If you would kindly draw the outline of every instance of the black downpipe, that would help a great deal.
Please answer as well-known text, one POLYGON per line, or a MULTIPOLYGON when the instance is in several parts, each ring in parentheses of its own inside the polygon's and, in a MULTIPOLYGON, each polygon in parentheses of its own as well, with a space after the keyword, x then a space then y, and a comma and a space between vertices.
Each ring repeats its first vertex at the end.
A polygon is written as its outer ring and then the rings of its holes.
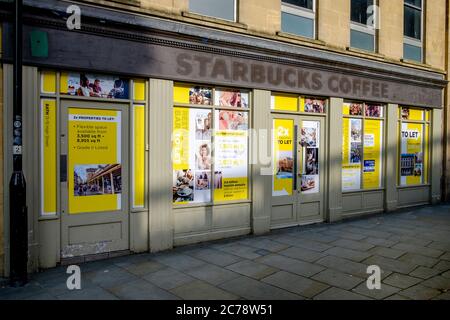
POLYGON ((13 77, 13 172, 9 184, 10 204, 10 280, 12 286, 24 286, 27 282, 28 246, 28 228, 26 200, 26 184, 22 166, 22 63, 22 47, 23 43, 22 14, 23 5, 21 0, 15 0, 14 40, 13 50, 14 52, 13 77))

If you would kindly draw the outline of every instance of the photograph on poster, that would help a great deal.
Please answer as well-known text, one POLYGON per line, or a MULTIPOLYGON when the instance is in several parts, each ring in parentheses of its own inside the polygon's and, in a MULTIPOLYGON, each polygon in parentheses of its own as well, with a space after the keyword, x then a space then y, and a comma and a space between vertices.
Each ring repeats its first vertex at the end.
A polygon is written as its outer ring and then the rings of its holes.
POLYGON ((222 172, 220 171, 215 171, 214 184, 214 188, 217 189, 222 189, 223 187, 223 181, 222 172))
POLYGON ((353 142, 352 141, 351 146, 350 163, 354 164, 357 163, 361 163, 361 154, 362 144, 359 142, 353 142))
POLYGON ((301 191, 304 192, 313 193, 318 191, 318 175, 313 175, 309 176, 307 175, 303 175, 301 179, 301 191))
POLYGON ((362 104, 351 103, 349 109, 349 114, 351 115, 362 116, 363 114, 362 112, 363 108, 362 104))
POLYGON ((196 161, 196 169, 199 170, 210 170, 211 168, 211 148, 210 143, 199 143, 198 148, 197 146, 196 161))
POLYGON ((74 165, 74 196, 88 196, 110 194, 118 194, 122 192, 121 169, 121 164, 95 164, 90 165, 74 165))
POLYGON ((402 108, 401 110, 401 114, 402 120, 409 120, 410 115, 410 111, 409 108, 402 108))
POLYGON ((383 108, 381 105, 369 104, 365 104, 365 116, 370 117, 376 117, 378 118, 383 116, 383 108))
POLYGON ((173 202, 190 202, 194 201, 194 190, 193 192, 194 184, 194 176, 191 169, 185 170, 178 170, 174 171, 173 197, 173 202))
POLYGON ((239 90, 234 90, 230 89, 226 90, 215 90, 215 105, 225 107, 248 108, 249 94, 246 92, 239 90))
POLYGON ((196 86, 196 87, 191 88, 189 92, 189 100, 190 104, 203 105, 212 105, 212 89, 210 88, 205 88, 196 86))
POLYGON ((362 129, 361 126, 361 120, 357 119, 351 119, 351 141, 354 142, 361 142, 362 129))
POLYGON ((219 130, 248 130, 248 113, 246 112, 228 111, 221 110, 223 111, 219 111, 219 130))
POLYGON ((212 113, 210 112, 206 113, 206 112, 202 110, 203 111, 198 111, 195 117, 195 121, 196 129, 195 133, 197 141, 198 140, 211 140, 212 126, 212 113))
POLYGON ((325 111, 325 105, 326 101, 317 99, 306 98, 304 104, 304 112, 313 113, 324 113, 325 111))
POLYGON ((85 74, 71 73, 68 75, 66 93, 69 95, 115 99, 129 99, 129 80, 111 76, 85 74))
POLYGON ((318 148, 307 148, 306 150, 305 169, 306 175, 315 175, 319 174, 318 161, 318 148))
POLYGON ((375 172, 375 165, 376 161, 374 160, 364 160, 364 172, 375 172))
POLYGON ((209 190, 210 188, 210 172, 204 171, 205 172, 197 171, 195 174, 195 190, 209 190))
POLYGON ((287 178, 292 178, 293 174, 294 161, 292 156, 292 152, 290 151, 283 151, 285 152, 279 151, 277 159, 278 159, 277 166, 276 176, 280 179, 287 178))
POLYGON ((304 127, 302 128, 301 129, 301 135, 300 142, 301 146, 306 147, 316 147, 317 145, 317 129, 315 128, 308 127, 304 127))
POLYGON ((401 154, 400 169, 401 167, 401 176, 412 176, 414 172, 415 162, 415 155, 413 154, 401 154))

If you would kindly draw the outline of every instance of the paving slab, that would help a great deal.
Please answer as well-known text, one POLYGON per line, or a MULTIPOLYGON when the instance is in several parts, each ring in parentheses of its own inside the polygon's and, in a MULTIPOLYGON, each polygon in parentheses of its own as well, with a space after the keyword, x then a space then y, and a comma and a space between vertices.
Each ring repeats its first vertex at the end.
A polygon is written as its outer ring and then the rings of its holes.
POLYGON ((376 255, 373 256, 363 261, 365 263, 369 265, 376 265, 383 269, 404 274, 408 274, 413 271, 416 267, 416 265, 414 264, 409 263, 393 259, 383 257, 376 255))
POLYGON ((354 250, 366 251, 369 250, 375 246, 373 245, 368 243, 346 239, 340 239, 336 241, 331 243, 331 245, 337 246, 354 250))
POLYGON ((205 262, 201 260, 197 259, 185 254, 171 254, 169 252, 158 255, 153 259, 162 264, 170 267, 177 270, 182 271, 193 268, 198 267, 205 264, 205 262))
POLYGON ((441 270, 429 268, 421 266, 417 268, 412 272, 410 273, 410 277, 411 276, 423 279, 428 279, 441 273, 441 270))
POLYGON ((256 261, 278 269, 290 272, 301 276, 310 277, 324 270, 324 268, 318 265, 313 264, 306 262, 289 258, 284 256, 278 255, 272 254, 274 255, 270 255, 257 259, 256 261))
POLYGON ((314 300, 370 300, 371 298, 352 292, 338 288, 332 287, 314 297, 314 300))
POLYGON ((450 291, 450 279, 445 277, 440 276, 436 276, 422 282, 422 286, 423 285, 430 288, 436 289, 442 292, 450 291))
POLYGON ((435 289, 429 288, 424 286, 420 284, 417 285, 409 288, 405 290, 399 292, 400 295, 405 296, 413 300, 429 300, 441 294, 441 292, 435 289))
POLYGON ((132 274, 139 276, 142 276, 162 269, 166 267, 165 266, 155 261, 143 261, 145 262, 134 263, 127 265, 123 266, 123 268, 132 274))
POLYGON ((154 284, 163 289, 169 290, 187 283, 191 282, 195 280, 194 278, 174 269, 170 268, 166 268, 143 276, 143 280, 144 279, 154 284))
POLYGON ((278 271, 278 269, 253 261, 249 260, 245 260, 229 266, 226 268, 237 273, 250 277, 254 279, 259 280, 268 276, 278 271))
POLYGON ((358 277, 363 278, 367 277, 367 266, 369 265, 364 264, 333 256, 326 256, 315 263, 325 267, 329 269, 336 270, 340 271, 344 273, 348 273, 358 277))
POLYGON ((176 300, 180 298, 164 290, 157 287, 149 282, 139 279, 115 287, 107 290, 116 296, 120 299, 127 300, 176 300))
POLYGON ((296 247, 290 247, 277 253, 291 258, 308 262, 314 262, 326 256, 327 254, 323 252, 319 252, 302 248, 296 247))
POLYGON ((235 263, 244 259, 235 255, 229 254, 225 252, 213 249, 205 248, 199 248, 201 249, 191 250, 184 253, 193 257, 204 261, 210 263, 220 266, 224 267, 235 263))
POLYGON ((373 237, 369 237, 362 240, 360 241, 365 242, 371 244, 375 246, 379 246, 389 248, 399 242, 396 241, 373 237))
POLYGON ((370 254, 374 254, 388 258, 396 259, 407 253, 406 251, 383 247, 378 246, 374 248, 373 248, 368 251, 370 254))
POLYGON ((196 280, 180 286, 179 286, 169 291, 182 299, 187 300, 236 300, 240 298, 238 296, 214 286, 200 280, 196 280))
POLYGON ((443 260, 439 262, 433 267, 436 269, 440 270, 444 272, 450 270, 450 263, 449 261, 445 261, 443 260))
POLYGON ((310 279, 316 280, 334 287, 338 287, 347 290, 349 290, 355 287, 364 281, 364 279, 357 277, 347 273, 340 272, 335 270, 327 269, 317 274, 310 279))
POLYGON ((395 294, 400 291, 400 289, 395 287, 390 286, 386 284, 382 283, 380 289, 368 289, 366 282, 365 281, 351 291, 374 299, 381 300, 389 297, 395 294))
POLYGON ((393 273, 385 279, 382 281, 385 283, 392 286, 402 289, 406 289, 415 285, 423 281, 422 280, 422 279, 409 276, 397 273, 393 273))
POLYGON ((430 268, 436 265, 439 261, 438 259, 424 256, 419 254, 410 253, 406 253, 406 254, 402 256, 397 260, 415 265, 428 267, 430 268))
POLYGON ((366 259, 372 255, 372 254, 368 252, 364 252, 350 249, 338 247, 334 247, 330 249, 323 252, 326 254, 340 257, 348 259, 353 261, 360 262, 366 259))
POLYGON ((276 287, 263 282, 258 281, 247 277, 242 276, 233 280, 224 283, 219 286, 221 288, 236 295, 244 298, 250 300, 301 300, 305 299, 301 296, 276 287))
POLYGON ((213 285, 218 285, 226 281, 231 280, 239 276, 240 275, 236 273, 221 267, 216 266, 211 264, 206 264, 201 266, 190 269, 185 270, 185 273, 193 277, 206 282, 213 285))
POLYGON ((281 271, 267 277, 262 280, 264 282, 280 288, 302 296, 306 298, 311 298, 330 287, 323 283, 316 281, 284 271, 281 271))

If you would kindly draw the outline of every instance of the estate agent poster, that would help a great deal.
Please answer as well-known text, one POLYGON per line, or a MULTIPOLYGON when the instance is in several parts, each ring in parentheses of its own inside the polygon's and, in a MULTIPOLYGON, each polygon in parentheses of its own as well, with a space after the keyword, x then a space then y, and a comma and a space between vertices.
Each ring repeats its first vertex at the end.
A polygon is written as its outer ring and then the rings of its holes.
POLYGON ((200 109, 174 108, 173 113, 172 161, 173 165, 173 202, 177 204, 200 203, 211 202, 211 170, 212 166, 211 157, 211 152, 212 116, 210 110, 200 109))
POLYGON ((293 142, 294 132, 294 121, 289 119, 273 119, 274 137, 273 139, 274 143, 274 163, 273 186, 272 192, 273 196, 291 196, 293 192, 294 156, 294 146, 293 142))
POLYGON ((360 119, 353 119, 343 118, 343 143, 342 175, 342 191, 357 190, 361 188, 361 162, 362 140, 362 124, 360 119))
POLYGON ((122 175, 121 152, 121 112, 113 110, 69 108, 68 123, 68 171, 69 213, 73 214, 91 212, 112 211, 121 210, 122 175))
POLYGON ((364 153, 363 170, 363 187, 366 189, 375 189, 381 187, 382 171, 382 167, 381 163, 382 159, 382 138, 383 122, 379 120, 365 120, 364 125, 364 153))
POLYGON ((302 148, 301 189, 302 193, 306 194, 317 193, 319 192, 319 158, 320 136, 320 123, 317 121, 302 121, 302 127, 300 131, 300 144, 302 148))
POLYGON ((401 185, 414 185, 423 183, 423 154, 424 156, 423 147, 424 140, 423 129, 424 124, 408 123, 402 123, 401 136, 401 154, 400 165, 401 185))
POLYGON ((248 112, 233 111, 215 110, 215 124, 217 129, 215 133, 215 152, 214 193, 214 201, 229 201, 244 200, 248 198, 248 112))

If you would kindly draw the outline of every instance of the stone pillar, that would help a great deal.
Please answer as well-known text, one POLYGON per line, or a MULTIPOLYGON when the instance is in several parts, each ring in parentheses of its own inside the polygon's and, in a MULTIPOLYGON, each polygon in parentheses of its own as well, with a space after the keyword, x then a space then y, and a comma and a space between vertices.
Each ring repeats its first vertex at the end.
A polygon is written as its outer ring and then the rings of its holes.
POLYGON ((385 211, 393 211, 397 209, 398 197, 398 192, 397 188, 398 182, 398 165, 399 161, 398 156, 399 131, 398 124, 398 104, 388 104, 386 115, 386 127, 385 150, 386 161, 385 164, 385 188, 386 192, 385 201, 385 211))

